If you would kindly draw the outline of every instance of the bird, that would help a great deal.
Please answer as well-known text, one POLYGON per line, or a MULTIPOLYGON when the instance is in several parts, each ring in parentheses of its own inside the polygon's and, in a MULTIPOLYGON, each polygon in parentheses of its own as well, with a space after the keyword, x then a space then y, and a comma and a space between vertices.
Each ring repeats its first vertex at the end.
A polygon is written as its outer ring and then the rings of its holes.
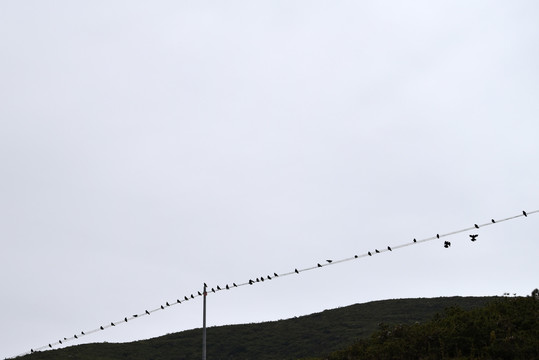
POLYGON ((111 326, 115 326, 114 322, 111 322, 111 326))
POLYGON ((62 342, 63 341, 59 340, 59 343, 62 344, 62 342))
POLYGON ((475 228, 479 229, 479 226, 476 224, 474 224, 475 228))
POLYGON ((182 302, 178 299, 177 298, 177 303, 181 303, 182 302))
POLYGON ((471 239, 472 242, 476 241, 478 236, 478 234, 473 234, 475 235, 469 235, 471 239))
POLYGON ((136 318, 139 316, 136 314, 134 314, 133 317, 136 318))
POLYGON ((81 335, 85 335, 86 334, 82 331, 81 330, 81 335))
POLYGON ((249 282, 250 286, 251 285, 255 282, 254 281, 250 279, 249 282))
POLYGON ((295 272, 299 274, 299 271, 297 269, 296 267, 295 272))
POLYGON ((198 291, 198 295, 201 296, 202 295, 200 291, 198 291))
POLYGON ((354 255, 355 258, 358 258, 358 255, 354 255))
POLYGON ((381 252, 377 249, 375 249, 376 254, 377 253, 379 253, 381 252))
POLYGON ((371 256, 372 256, 372 254, 369 250, 368 255, 371 256))
POLYGON ((263 283, 264 280, 264 277, 260 277, 260 279, 263 283))
POLYGON ((490 220, 492 221, 490 222, 495 223, 495 220, 493 219, 490 220))
POLYGON ((233 286, 236 287, 237 287, 236 283, 233 283, 233 286))
POLYGON ((256 281, 256 282, 260 282, 259 278, 257 276, 256 281))
POLYGON ((160 306, 163 311, 164 307, 164 306, 162 305, 160 306))
POLYGON ((207 285, 208 284, 204 283, 204 287, 207 287, 207 285))
POLYGON ((33 351, 35 350, 31 349, 31 353, 35 352, 33 351))
POLYGON ((166 301, 166 306, 170 306, 171 305, 167 302, 166 301))
POLYGON ((274 273, 274 276, 276 277, 280 276, 276 273, 274 273))
POLYGON ((210 290, 214 293, 215 293, 215 289, 213 288, 210 290))
POLYGON ((217 290, 221 290, 221 289, 217 284, 217 290))
POLYGON ((445 241, 444 244, 444 248, 447 248, 451 246, 451 243, 449 241, 445 241))
POLYGON ((126 316, 124 319, 125 323, 126 322, 128 321, 126 316))
POLYGON ((100 330, 104 330, 103 326, 100 326, 100 330))
POLYGON ((150 312, 147 310, 145 310, 145 313, 148 315, 150 315, 150 312))
POLYGON ((439 240, 440 236, 438 233, 436 236, 439 240))
POLYGON ((186 295, 185 297, 184 295, 184 300, 187 301, 189 300, 186 295))
POLYGON ((415 243, 418 241, 414 238, 413 241, 415 243))
POLYGON ((52 348, 52 346, 53 345, 49 344, 49 347, 52 348))
POLYGON ((325 260, 329 263, 332 263, 333 260, 325 260))
POLYGON ((318 268, 319 267, 321 267, 323 266, 319 263, 317 263, 318 268))
POLYGON ((68 339, 64 337, 64 341, 66 341, 68 339))
POLYGON ((230 289, 228 284, 225 285, 227 286, 225 286, 228 291, 230 289))
POLYGON ((77 339, 78 339, 77 335, 75 333, 74 338, 77 339))
POLYGON ((526 218, 527 216, 527 215, 526 211, 522 211, 523 214, 526 218))
POLYGON ((392 251, 391 247, 389 246, 386 248, 390 251, 392 251))
POLYGON ((267 278, 269 280, 273 279, 268 275, 267 278))
POLYGON ((192 293, 190 297, 193 299, 194 299, 194 295, 192 293))

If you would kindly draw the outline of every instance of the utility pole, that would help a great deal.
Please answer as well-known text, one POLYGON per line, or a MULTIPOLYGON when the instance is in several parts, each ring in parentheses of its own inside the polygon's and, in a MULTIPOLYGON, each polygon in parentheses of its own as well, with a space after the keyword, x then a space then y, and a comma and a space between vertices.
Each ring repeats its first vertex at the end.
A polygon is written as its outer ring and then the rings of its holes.
POLYGON ((207 295, 206 288, 207 287, 206 283, 204 283, 203 296, 203 330, 202 351, 202 360, 206 360, 206 299, 207 295))

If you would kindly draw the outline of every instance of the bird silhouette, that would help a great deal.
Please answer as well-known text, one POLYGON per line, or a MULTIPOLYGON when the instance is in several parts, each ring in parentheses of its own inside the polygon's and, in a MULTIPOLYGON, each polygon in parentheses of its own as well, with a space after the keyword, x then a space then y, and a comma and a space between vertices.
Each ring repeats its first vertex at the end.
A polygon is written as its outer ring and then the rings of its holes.
POLYGON ((215 289, 213 288, 210 290, 214 293, 215 293, 215 289))
POLYGON ((473 234, 475 235, 469 235, 471 239, 472 242, 476 241, 478 236, 478 234, 473 234))
POLYGON ((354 255, 355 258, 358 258, 358 255, 354 255))
POLYGON ((207 287, 207 285, 208 284, 204 283, 204 287, 207 287))
POLYGON ((274 276, 276 277, 280 276, 276 273, 274 273, 274 276))
POLYGON ((414 238, 413 241, 415 243, 418 241, 414 238))
POLYGON ((325 260, 329 263, 332 263, 333 260, 325 260))
POLYGON ((111 322, 111 326, 115 326, 114 322, 111 322))
POLYGON ((522 211, 523 214, 526 218, 527 216, 527 215, 526 211, 522 211))
POLYGON ((267 278, 269 280, 273 279, 268 275, 267 278))
POLYGON ((295 272, 299 274, 299 271, 297 269, 296 267, 295 272))
POLYGON ((439 240, 440 236, 438 233, 436 236, 439 240))
POLYGON ((217 285, 217 289, 220 290, 222 289, 217 285))
POLYGON ((100 330, 104 330, 103 326, 100 326, 100 330))
POLYGON ((139 316, 136 314, 134 314, 133 317, 136 318, 139 316))
POLYGON ((171 305, 167 302, 166 301, 166 306, 170 306, 171 305))
POLYGON ((49 347, 52 348, 52 346, 53 345, 49 344, 49 347))
POLYGON ((444 248, 447 248, 451 246, 451 242, 447 241, 445 241, 444 244, 444 248))
POLYGON ((63 341, 59 340, 59 343, 62 344, 62 342, 63 341))
POLYGON ((257 276, 256 281, 256 282, 260 282, 259 278, 257 276))
POLYGON ((379 253, 381 252, 377 249, 375 249, 376 254, 377 253, 379 253))
POLYGON ((474 224, 475 228, 479 229, 479 226, 476 224, 474 224))
POLYGON ((254 281, 250 279, 249 282, 250 286, 251 285, 255 282, 254 281))
POLYGON ((318 263, 317 265, 318 267, 322 267, 322 265, 318 263))
POLYGON ((233 283, 233 286, 236 287, 237 287, 236 283, 233 283))
POLYGON ((182 302, 178 299, 177 298, 177 303, 181 303, 182 302))
POLYGON ((189 300, 186 295, 185 297, 184 295, 184 300, 187 301, 189 300))
POLYGON ((194 299, 194 295, 192 293, 190 297, 193 299, 194 299))
POLYGON ((124 319, 125 323, 126 322, 128 321, 126 316, 124 319))
POLYGON ((390 251, 392 251, 391 247, 389 246, 386 248, 390 251))
POLYGON ((200 297, 202 295, 200 291, 197 292, 200 297))
POLYGON ((490 222, 495 223, 495 220, 493 219, 490 220, 492 221, 490 222))
POLYGON ((78 339, 77 335, 75 333, 74 338, 77 339, 78 339))
POLYGON ((148 315, 150 315, 150 312, 147 310, 145 310, 145 313, 148 315))
POLYGON ((372 254, 369 250, 368 255, 371 256, 372 256, 372 254))
POLYGON ((81 335, 85 335, 86 334, 82 331, 81 330, 81 335))
POLYGON ((265 281, 263 276, 261 277, 260 278, 260 279, 262 282, 265 281))
POLYGON ((228 284, 227 283, 225 287, 228 291, 230 289, 228 284))
POLYGON ((164 306, 162 305, 160 306, 162 310, 164 310, 164 306))

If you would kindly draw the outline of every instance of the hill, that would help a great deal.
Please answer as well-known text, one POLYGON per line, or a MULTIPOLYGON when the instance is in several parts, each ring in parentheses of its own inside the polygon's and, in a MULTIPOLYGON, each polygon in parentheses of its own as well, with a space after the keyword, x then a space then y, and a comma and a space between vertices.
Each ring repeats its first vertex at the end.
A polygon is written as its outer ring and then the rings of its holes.
MULTIPOLYGON (((254 359, 261 360, 294 359, 324 356, 347 347, 360 339, 366 338, 379 328, 379 324, 412 324, 432 319, 436 314, 451 306, 463 309, 479 308, 497 297, 442 297, 432 298, 385 300, 353 305, 295 318, 265 323, 211 327, 207 329, 207 359, 254 359)), ((194 329, 155 338, 127 343, 102 343, 86 344, 30 354, 17 359, 24 360, 188 360, 201 358, 201 329, 194 329)))

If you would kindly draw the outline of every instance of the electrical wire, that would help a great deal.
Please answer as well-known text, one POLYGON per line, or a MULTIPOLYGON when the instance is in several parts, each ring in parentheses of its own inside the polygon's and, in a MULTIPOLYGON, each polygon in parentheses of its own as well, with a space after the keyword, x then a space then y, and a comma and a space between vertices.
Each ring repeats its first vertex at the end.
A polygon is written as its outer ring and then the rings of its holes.
POLYGON ((492 220, 483 224, 475 224, 473 226, 450 232, 422 239, 414 239, 410 242, 387 247, 341 259, 333 260, 326 260, 313 266, 282 273, 275 273, 260 277, 236 284, 235 282, 229 283, 222 287, 218 285, 208 290, 204 293, 199 291, 186 295, 182 299, 178 298, 173 301, 168 301, 156 308, 128 316, 120 320, 103 325, 91 330, 81 332, 62 339, 17 355, 17 357, 43 350, 49 349, 73 340, 114 327, 151 314, 199 297, 235 288, 263 282, 325 267, 363 258, 406 247, 440 239, 446 237, 492 225, 537 213, 539 210, 536 210, 528 212, 524 211, 517 215, 496 220, 492 220))

